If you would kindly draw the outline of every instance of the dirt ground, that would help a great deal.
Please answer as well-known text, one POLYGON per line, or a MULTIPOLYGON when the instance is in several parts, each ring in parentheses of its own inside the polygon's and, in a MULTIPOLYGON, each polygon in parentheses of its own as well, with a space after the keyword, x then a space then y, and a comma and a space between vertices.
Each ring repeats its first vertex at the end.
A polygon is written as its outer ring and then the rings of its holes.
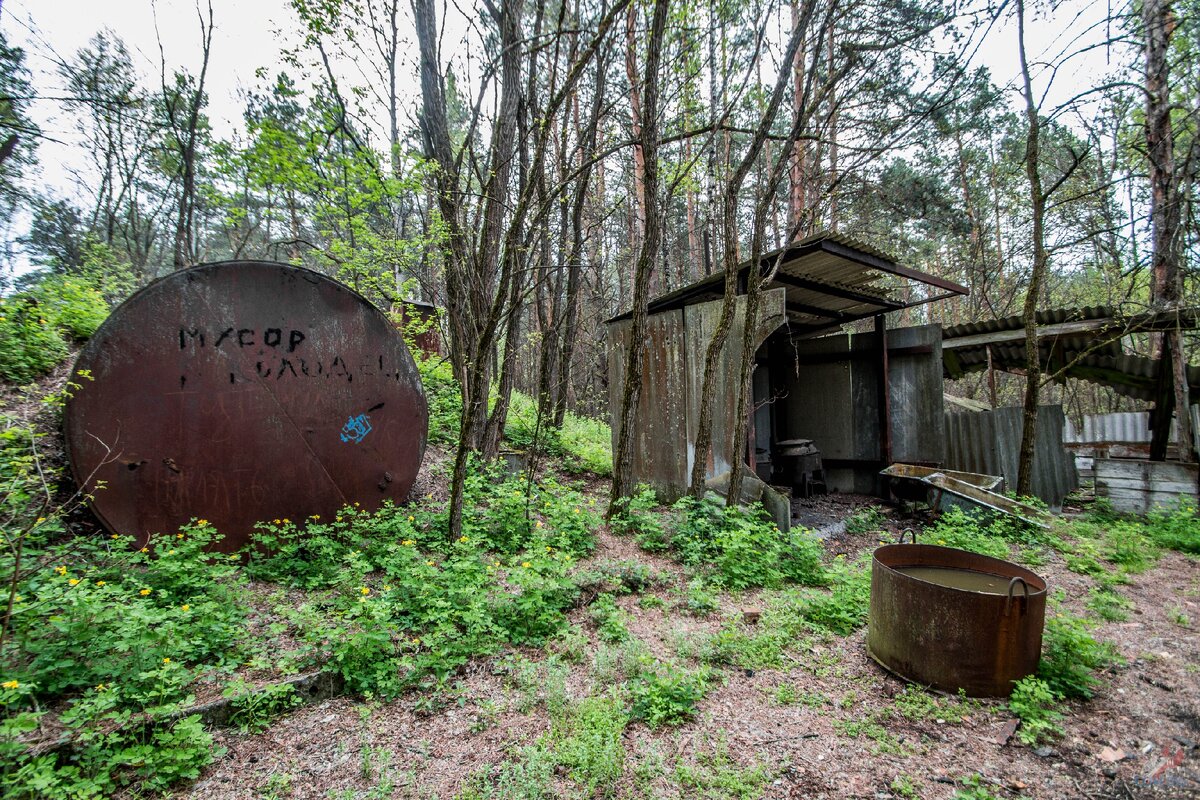
MULTIPOLYGON (((1134 603, 1129 622, 1101 624, 1093 634, 1114 643, 1126 663, 1105 673, 1095 699, 1067 704, 1061 741, 1034 750, 1009 737, 1014 720, 1002 701, 979 701, 962 720, 906 718, 885 713, 905 686, 866 655, 864 629, 846 638, 828 635, 796 643, 789 670, 718 669, 717 681, 690 723, 653 731, 635 720, 624 730, 625 771, 616 796, 665 798, 761 796, 768 798, 950 798, 958 790, 1002 798, 1200 798, 1200 562, 1168 551, 1157 564, 1121 590, 1134 603), (764 769, 767 777, 750 795, 709 787, 704 795, 679 785, 677 769, 691 765, 764 769), (883 725, 884 737, 849 736, 846 723, 876 719, 883 725), (806 700, 783 705, 777 699, 786 683, 806 700), (962 781, 976 775, 974 790, 962 781)), ((453 692, 436 703, 414 693, 384 704, 343 697, 295 710, 256 736, 220 729, 216 738, 228 751, 180 796, 196 798, 453 797, 473 776, 490 775, 549 730, 550 719, 533 686, 513 682, 510 653, 475 661, 458 676, 453 692)), ((633 542, 602 529, 595 554, 580 567, 615 561, 639 561, 663 578, 651 591, 617 598, 629 615, 629 632, 657 656, 698 668, 703 642, 729 619, 742 623, 744 609, 758 605, 756 593, 720 596, 720 609, 704 619, 684 613, 679 602, 687 583, 677 563, 642 552, 633 542)), ((613 649, 600 643, 586 608, 578 608, 571 619, 590 638, 585 657, 571 667, 562 686, 572 699, 605 691, 611 676, 602 661, 613 649)), ((825 541, 827 555, 853 557, 915 524, 889 509, 885 531, 862 536, 833 531, 825 541)), ((1068 571, 1060 557, 1052 553, 1038 572, 1066 594, 1065 609, 1082 615, 1090 579, 1068 571)), ((848 514, 869 498, 831 497, 809 512, 833 517, 848 514)), ((532 661, 547 659, 547 651, 529 649, 519 654, 532 661)))

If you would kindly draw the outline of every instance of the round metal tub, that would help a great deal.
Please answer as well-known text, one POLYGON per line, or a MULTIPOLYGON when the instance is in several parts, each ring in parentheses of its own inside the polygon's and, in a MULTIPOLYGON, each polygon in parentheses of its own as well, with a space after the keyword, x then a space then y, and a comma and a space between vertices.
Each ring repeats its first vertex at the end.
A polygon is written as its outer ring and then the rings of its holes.
POLYGON ((867 646, 869 654, 885 668, 903 678, 953 693, 963 690, 968 696, 1009 696, 1014 682, 1035 672, 1040 658, 1047 586, 1044 580, 1027 569, 1005 561, 953 548, 913 543, 888 545, 874 551, 867 646))

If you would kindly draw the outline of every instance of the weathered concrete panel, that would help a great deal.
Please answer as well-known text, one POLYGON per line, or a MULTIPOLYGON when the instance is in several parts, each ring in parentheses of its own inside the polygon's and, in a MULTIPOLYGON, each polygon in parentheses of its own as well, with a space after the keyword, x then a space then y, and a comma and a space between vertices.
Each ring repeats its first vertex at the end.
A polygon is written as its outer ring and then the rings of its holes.
MULTIPOLYGON (((736 299, 734 317, 717 363, 715 388, 709 401, 714 403, 713 413, 712 446, 706 470, 706 479, 730 471, 734 455, 731 450, 735 426, 748 424, 749 420, 735 420, 741 365, 741 352, 746 320, 746 298, 741 296, 736 299)), ((687 387, 687 467, 689 476, 694 460, 694 446, 699 430, 700 405, 707 349, 719 322, 722 300, 688 306, 684 311, 684 323, 687 342, 685 376, 687 387)), ((761 293, 755 334, 755 350, 775 330, 785 322, 785 289, 774 289, 761 293)))
MULTIPOLYGON (((634 420, 636 428, 632 456, 632 470, 635 483, 649 483, 664 500, 677 499, 682 493, 681 486, 686 488, 688 476, 686 454, 689 449, 685 424, 687 389, 684 375, 686 342, 683 310, 673 310, 649 316, 643 341, 642 387, 634 420)), ((608 362, 610 406, 614 451, 619 433, 619 416, 624 389, 626 360, 632 334, 632 322, 627 320, 608 324, 608 362)))

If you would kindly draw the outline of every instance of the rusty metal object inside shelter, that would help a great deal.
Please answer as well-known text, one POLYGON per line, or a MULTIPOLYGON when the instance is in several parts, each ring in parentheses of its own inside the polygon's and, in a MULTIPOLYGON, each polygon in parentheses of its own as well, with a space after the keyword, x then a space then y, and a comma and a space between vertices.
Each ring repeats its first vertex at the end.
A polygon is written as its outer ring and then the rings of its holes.
POLYGON ((92 497, 92 509, 111 532, 133 536, 140 547, 151 535, 172 534, 191 519, 207 519, 223 537, 217 548, 231 553, 253 539, 256 523, 332 519, 345 505, 374 510, 386 501, 404 501, 421 464, 427 433, 427 408, 418 371, 399 331, 381 311, 348 287, 319 273, 278 263, 242 261, 204 265, 171 274, 147 286, 116 309, 81 352, 75 370, 88 376, 65 409, 68 454, 77 483, 92 497))

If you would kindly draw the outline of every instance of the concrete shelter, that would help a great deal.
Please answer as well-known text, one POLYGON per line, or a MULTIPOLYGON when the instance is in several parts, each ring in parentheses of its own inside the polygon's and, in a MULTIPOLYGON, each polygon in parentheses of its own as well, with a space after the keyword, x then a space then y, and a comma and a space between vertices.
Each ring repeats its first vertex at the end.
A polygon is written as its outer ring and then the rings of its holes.
MULTIPOLYGON (((880 251, 844 236, 824 231, 742 265, 734 319, 719 362, 714 411, 713 448, 705 471, 710 479, 729 471, 735 454, 729 452, 734 425, 749 425, 748 452, 740 455, 768 484, 782 482, 778 443, 810 438, 822 454, 828 490, 874 492, 879 470, 896 460, 935 465, 943 458, 943 393, 940 325, 888 329, 884 317, 888 313, 968 293, 964 286, 900 265, 880 251), (736 421, 736 384, 746 315, 745 288, 755 265, 761 274, 776 271, 761 295, 757 318, 752 322, 756 347, 751 418, 736 421), (872 333, 837 333, 844 324, 874 318, 872 333)), ((635 481, 652 485, 667 502, 685 494, 695 454, 705 351, 719 320, 724 276, 718 273, 651 301, 644 339, 643 386, 637 411, 633 468, 635 481)), ((608 320, 610 404, 615 442, 627 352, 631 344, 631 312, 608 320)))

